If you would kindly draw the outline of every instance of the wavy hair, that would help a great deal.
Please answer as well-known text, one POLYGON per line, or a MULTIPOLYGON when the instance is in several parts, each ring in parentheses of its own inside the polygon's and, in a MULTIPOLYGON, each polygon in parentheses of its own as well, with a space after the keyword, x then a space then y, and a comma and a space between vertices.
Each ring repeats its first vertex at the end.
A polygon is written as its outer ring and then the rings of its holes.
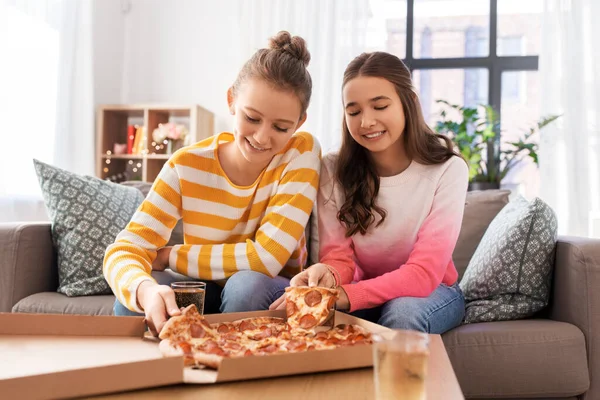
MULTIPOLYGON (((408 157, 426 165, 443 163, 454 156, 463 157, 453 150, 452 142, 448 137, 434 132, 425 122, 416 90, 413 86, 409 69, 397 56, 383 52, 373 52, 360 54, 346 68, 343 80, 343 87, 351 80, 361 76, 384 78, 393 84, 400 99, 406 119, 405 129, 401 137, 408 157)), ((381 217, 376 226, 380 225, 385 219, 387 214, 386 210, 376 204, 376 201, 380 186, 380 179, 369 151, 352 138, 344 117, 342 124, 343 139, 335 169, 335 176, 346 198, 337 215, 338 220, 345 225, 347 238, 359 232, 364 235, 376 221, 375 212, 381 217)))

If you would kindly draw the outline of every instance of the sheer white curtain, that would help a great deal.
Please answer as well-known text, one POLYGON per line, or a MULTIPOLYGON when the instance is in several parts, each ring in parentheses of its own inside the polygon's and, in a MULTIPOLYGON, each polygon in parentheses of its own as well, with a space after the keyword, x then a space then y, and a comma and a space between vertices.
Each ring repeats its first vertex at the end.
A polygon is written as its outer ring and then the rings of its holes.
POLYGON ((553 207, 559 218, 559 233, 586 236, 598 236, 600 232, 600 146, 600 31, 600 25, 596 20, 600 12, 600 0, 546 0, 542 32, 542 48, 539 67, 541 76, 542 100, 542 115, 559 113, 564 115, 556 123, 548 126, 541 136, 540 155, 541 197, 553 207))
POLYGON ((241 2, 240 19, 242 38, 243 60, 249 58, 256 49, 266 46, 268 38, 281 30, 288 30, 293 35, 302 36, 307 42, 308 49, 311 54, 311 61, 308 67, 313 80, 313 92, 307 121, 301 129, 309 131, 319 139, 324 153, 338 148, 341 142, 341 120, 342 116, 341 93, 341 85, 344 70, 348 62, 365 50, 366 46, 367 25, 370 15, 369 0, 254 0, 241 2))
POLYGON ((3 61, 0 65, 0 163, 0 221, 31 220, 47 219, 32 161, 35 158, 78 173, 93 174, 94 144, 94 118, 92 60, 92 0, 0 0, 0 53, 3 61))

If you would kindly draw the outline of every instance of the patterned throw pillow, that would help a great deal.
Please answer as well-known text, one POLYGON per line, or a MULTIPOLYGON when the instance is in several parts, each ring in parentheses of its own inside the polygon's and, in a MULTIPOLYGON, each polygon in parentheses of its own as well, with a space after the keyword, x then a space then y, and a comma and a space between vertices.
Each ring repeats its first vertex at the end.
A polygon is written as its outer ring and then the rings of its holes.
POLYGON ((58 256, 59 292, 69 296, 80 296, 112 293, 102 273, 102 267, 105 250, 115 239, 119 232, 123 230, 144 198, 141 192, 137 189, 123 186, 93 177, 77 175, 35 160, 34 164, 52 226, 52 240, 58 256))
POLYGON ((490 224, 475 252, 460 283, 467 303, 464 323, 510 320, 528 317, 542 309, 548 304, 557 235, 557 220, 554 212, 548 205, 538 198, 530 202, 519 196, 504 207, 490 224))

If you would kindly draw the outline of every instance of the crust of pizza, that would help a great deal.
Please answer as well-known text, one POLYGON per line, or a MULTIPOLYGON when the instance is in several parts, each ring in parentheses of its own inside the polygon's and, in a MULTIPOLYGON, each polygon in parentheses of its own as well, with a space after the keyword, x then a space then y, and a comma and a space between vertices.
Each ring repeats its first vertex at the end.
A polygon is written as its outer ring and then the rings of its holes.
POLYGON ((161 353, 164 357, 172 357, 183 356, 184 354, 183 350, 168 339, 164 339, 159 342, 159 349, 161 353))
POLYGON ((221 364, 224 357, 219 355, 206 353, 201 351, 195 351, 193 354, 194 361, 198 364, 214 369, 218 369, 221 364))

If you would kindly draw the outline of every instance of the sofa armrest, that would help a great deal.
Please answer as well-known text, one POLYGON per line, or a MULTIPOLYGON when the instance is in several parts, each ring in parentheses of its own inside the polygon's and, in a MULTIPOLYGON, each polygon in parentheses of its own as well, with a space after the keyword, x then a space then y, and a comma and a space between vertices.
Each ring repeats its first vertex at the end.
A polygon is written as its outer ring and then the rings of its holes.
POLYGON ((600 399, 600 239, 576 237, 559 237, 557 246, 550 315, 551 319, 570 323, 578 327, 584 334, 586 341, 590 379, 590 390, 585 394, 585 399, 600 399))
POLYGON ((49 222, 17 222, 13 223, 0 223, 0 312, 10 312, 14 304, 23 298, 35 293, 51 291, 56 291, 58 286, 57 267, 51 236, 51 226, 49 222))

